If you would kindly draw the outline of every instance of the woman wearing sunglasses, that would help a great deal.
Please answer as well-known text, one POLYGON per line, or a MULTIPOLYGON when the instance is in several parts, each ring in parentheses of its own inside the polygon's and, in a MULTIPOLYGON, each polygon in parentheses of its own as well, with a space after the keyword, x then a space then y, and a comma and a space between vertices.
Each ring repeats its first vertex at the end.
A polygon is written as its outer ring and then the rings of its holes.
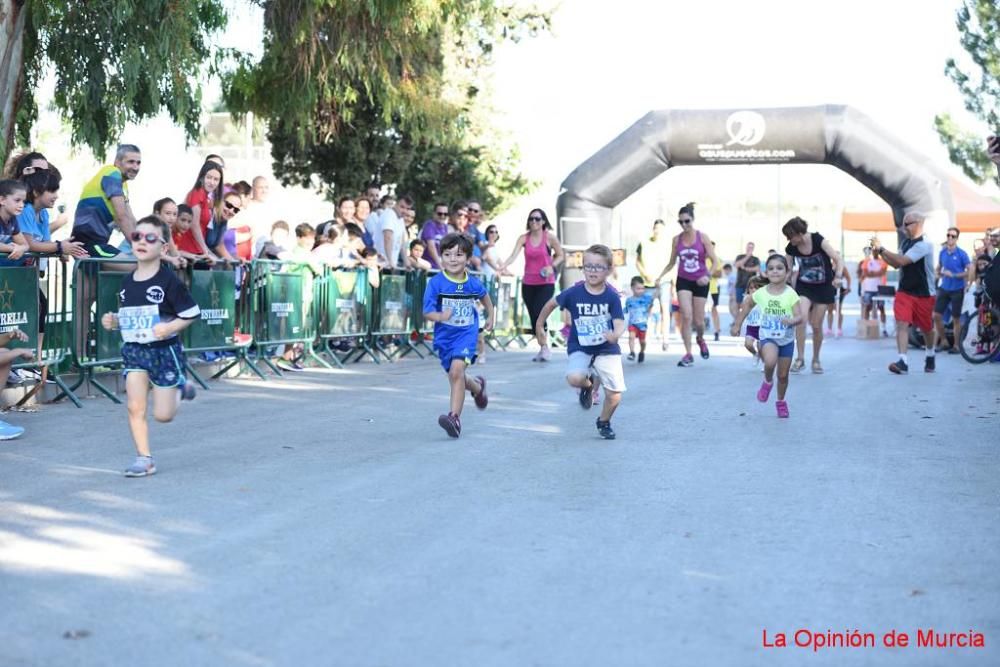
MULTIPOLYGON (((813 342, 811 371, 816 374, 822 374, 824 370, 820 361, 820 354, 824 338, 823 319, 828 307, 834 304, 837 292, 834 283, 835 277, 843 275, 843 262, 841 256, 821 234, 808 231, 808 222, 797 216, 786 222, 781 231, 788 241, 785 252, 790 267, 794 261, 797 268, 793 271, 791 282, 800 298, 813 334, 813 342)), ((791 367, 791 372, 798 373, 805 367, 806 321, 796 327, 796 358, 791 367)))
POLYGON ((554 295, 557 268, 564 262, 564 253, 557 237, 551 230, 551 226, 544 211, 540 209, 533 209, 529 214, 527 220, 527 232, 519 237, 511 256, 499 266, 502 273, 524 249, 524 276, 522 280, 522 297, 529 314, 531 332, 541 331, 540 336, 535 335, 541 348, 532 361, 549 361, 551 354, 547 337, 547 323, 540 329, 536 325, 542 309, 554 295))
POLYGON ((243 225, 233 228, 229 228, 229 222, 241 211, 242 200, 237 192, 230 192, 223 198, 221 213, 213 218, 206 236, 206 241, 219 258, 232 262, 252 260, 252 232, 249 225, 243 225))
POLYGON ((679 208, 678 223, 682 230, 673 240, 670 260, 656 280, 657 286, 679 261, 676 288, 681 316, 681 331, 685 354, 677 365, 681 367, 690 367, 694 363, 691 341, 692 328, 695 332, 701 358, 708 359, 710 355, 704 336, 705 328, 705 306, 709 293, 710 276, 707 262, 710 258, 713 267, 722 266, 714 252, 714 245, 707 235, 694 229, 694 202, 679 208))

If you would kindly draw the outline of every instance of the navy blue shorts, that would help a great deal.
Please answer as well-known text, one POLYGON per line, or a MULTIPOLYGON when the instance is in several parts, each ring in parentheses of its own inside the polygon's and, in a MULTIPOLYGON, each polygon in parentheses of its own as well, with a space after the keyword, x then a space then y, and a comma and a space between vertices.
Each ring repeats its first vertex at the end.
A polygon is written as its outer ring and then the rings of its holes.
POLYGON ((147 344, 133 343, 124 343, 121 352, 123 363, 123 375, 136 371, 146 372, 151 383, 157 387, 167 388, 180 386, 185 383, 184 366, 184 354, 182 346, 178 339, 173 342, 164 344, 160 343, 147 344))
POLYGON ((769 344, 777 347, 778 351, 778 358, 792 358, 794 355, 794 341, 788 343, 783 345, 772 339, 764 339, 759 342, 761 351, 764 347, 764 346, 769 344))

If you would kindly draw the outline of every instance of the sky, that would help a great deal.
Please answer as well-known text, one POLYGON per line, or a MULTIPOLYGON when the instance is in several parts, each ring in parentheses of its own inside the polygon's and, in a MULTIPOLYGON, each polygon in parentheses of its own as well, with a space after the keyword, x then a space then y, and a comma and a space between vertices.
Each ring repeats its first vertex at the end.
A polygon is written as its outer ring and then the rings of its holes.
MULTIPOLYGON (((946 170, 959 176, 932 126, 935 114, 949 112, 974 132, 988 130, 963 108, 961 96, 943 71, 948 58, 964 59, 954 18, 960 1, 842 0, 836 3, 813 0, 735 1, 565 0, 554 6, 552 33, 499 48, 492 74, 498 125, 520 145, 525 173, 543 183, 534 198, 553 208, 559 185, 572 170, 649 111, 657 109, 728 109, 846 104, 871 117, 881 127, 946 170)), ((692 167, 671 169, 615 209, 621 227, 614 244, 631 248, 655 217, 670 220, 680 206, 692 199, 711 211, 699 224, 721 244, 720 253, 731 256, 751 238, 760 244, 779 243, 780 223, 795 214, 804 215, 820 232, 839 235, 840 212, 845 209, 889 210, 879 198, 841 171, 825 165, 692 167), (767 219, 750 219, 747 212, 751 202, 771 202, 774 210, 767 219)), ((863 244, 861 236, 845 241, 850 246, 863 244)), ((985 192, 1000 194, 990 185, 985 192)))
POLYGON ((734 1, 564 0, 555 11, 553 33, 502 48, 497 55, 494 79, 499 117, 520 143, 526 171, 539 178, 563 175, 650 110, 801 106, 833 103, 853 106, 920 151, 947 163, 947 156, 933 129, 934 114, 945 111, 973 121, 964 111, 959 93, 943 73, 947 57, 962 55, 954 22, 958 1, 842 0, 836 3, 812 0, 734 1))

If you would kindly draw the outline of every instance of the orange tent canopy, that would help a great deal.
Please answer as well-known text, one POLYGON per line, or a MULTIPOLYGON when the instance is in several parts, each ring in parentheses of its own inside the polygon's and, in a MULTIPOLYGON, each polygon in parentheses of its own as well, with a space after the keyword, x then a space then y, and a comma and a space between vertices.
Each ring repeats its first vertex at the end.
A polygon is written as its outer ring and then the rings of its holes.
MULTIPOLYGON (((950 181, 956 216, 956 226, 963 232, 982 232, 995 227, 1000 227, 1000 203, 978 193, 971 187, 959 179, 952 177, 950 181)), ((842 230, 849 231, 880 232, 891 232, 896 230, 891 212, 886 205, 886 210, 874 211, 843 211, 842 216, 842 230)))

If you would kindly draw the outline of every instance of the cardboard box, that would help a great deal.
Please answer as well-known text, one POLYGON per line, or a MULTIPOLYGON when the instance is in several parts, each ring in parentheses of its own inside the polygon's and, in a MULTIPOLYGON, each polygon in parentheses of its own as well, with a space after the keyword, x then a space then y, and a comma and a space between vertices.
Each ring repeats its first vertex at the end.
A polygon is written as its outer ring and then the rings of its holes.
POLYGON ((879 324, 878 320, 858 320, 857 325, 857 339, 880 339, 880 334, 879 324))

